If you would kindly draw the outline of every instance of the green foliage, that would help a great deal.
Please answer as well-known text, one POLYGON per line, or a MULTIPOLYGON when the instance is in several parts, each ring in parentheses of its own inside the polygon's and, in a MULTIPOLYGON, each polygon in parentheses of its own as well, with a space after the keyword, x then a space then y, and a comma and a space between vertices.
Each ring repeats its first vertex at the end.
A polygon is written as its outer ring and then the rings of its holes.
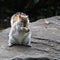
MULTIPOLYGON (((10 19, 10 17, 12 16, 12 14, 16 13, 16 12, 23 12, 29 15, 30 18, 30 21, 34 21, 41 18, 47 18, 47 17, 56 16, 56 15, 60 15, 60 0, 0 0, 0 25, 3 26, 1 24, 5 24, 3 23, 5 19, 8 19, 9 16, 9 19, 10 19), (3 20, 2 19, 3 19, 3 20)), ((9 20, 6 20, 9 21, 9 20)), ((5 22, 6 23, 6 22, 5 22)), ((8 22, 7 23, 8 23, 8 22)))

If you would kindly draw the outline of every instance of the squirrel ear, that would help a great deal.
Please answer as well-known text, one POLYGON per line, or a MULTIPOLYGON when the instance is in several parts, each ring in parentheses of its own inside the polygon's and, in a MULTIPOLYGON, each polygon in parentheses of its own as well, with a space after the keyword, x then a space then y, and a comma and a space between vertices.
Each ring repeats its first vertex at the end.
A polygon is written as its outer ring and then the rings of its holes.
POLYGON ((21 17, 26 18, 28 18, 28 15, 24 14, 26 13, 21 13, 21 17))
POLYGON ((27 18, 28 18, 28 15, 24 16, 27 18))
POLYGON ((22 18, 28 18, 28 15, 21 15, 22 18))

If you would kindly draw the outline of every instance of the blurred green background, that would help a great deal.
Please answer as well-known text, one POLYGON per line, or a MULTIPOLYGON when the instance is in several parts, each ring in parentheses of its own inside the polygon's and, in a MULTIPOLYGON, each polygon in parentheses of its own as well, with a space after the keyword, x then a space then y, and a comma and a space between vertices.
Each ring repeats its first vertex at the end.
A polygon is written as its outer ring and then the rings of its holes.
POLYGON ((17 12, 23 12, 29 15, 30 21, 32 22, 42 18, 47 18, 48 17, 60 15, 60 0, 0 0, 0 29, 6 28, 10 26, 10 19, 13 14, 17 12))

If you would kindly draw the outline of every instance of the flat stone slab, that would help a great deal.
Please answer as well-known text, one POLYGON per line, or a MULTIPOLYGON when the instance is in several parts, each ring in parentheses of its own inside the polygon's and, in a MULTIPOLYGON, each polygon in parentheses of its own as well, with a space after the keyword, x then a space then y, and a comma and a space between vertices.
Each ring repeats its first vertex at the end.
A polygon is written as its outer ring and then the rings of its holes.
POLYGON ((30 24, 32 36, 31 39, 32 37, 31 41, 32 39, 32 47, 18 46, 8 47, 7 43, 8 45, 8 36, 10 29, 11 28, 8 28, 4 30, 0 31, 0 60, 12 60, 10 59, 17 56, 22 57, 32 56, 35 57, 48 57, 56 59, 54 58, 59 59, 60 59, 60 16, 56 16, 54 17, 43 19, 41 19, 35 22, 31 23, 30 24), (47 20, 48 23, 46 23, 47 20))

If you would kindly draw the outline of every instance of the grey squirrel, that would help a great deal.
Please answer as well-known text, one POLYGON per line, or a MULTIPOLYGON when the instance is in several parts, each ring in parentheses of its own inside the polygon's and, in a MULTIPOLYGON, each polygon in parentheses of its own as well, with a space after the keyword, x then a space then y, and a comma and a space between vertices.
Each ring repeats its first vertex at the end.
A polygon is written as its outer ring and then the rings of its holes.
POLYGON ((17 12, 19 13, 14 14, 11 18, 11 27, 9 35, 8 46, 11 46, 15 44, 22 44, 27 46, 31 46, 31 33, 29 25, 29 19, 28 15, 27 15, 23 13, 17 12))

